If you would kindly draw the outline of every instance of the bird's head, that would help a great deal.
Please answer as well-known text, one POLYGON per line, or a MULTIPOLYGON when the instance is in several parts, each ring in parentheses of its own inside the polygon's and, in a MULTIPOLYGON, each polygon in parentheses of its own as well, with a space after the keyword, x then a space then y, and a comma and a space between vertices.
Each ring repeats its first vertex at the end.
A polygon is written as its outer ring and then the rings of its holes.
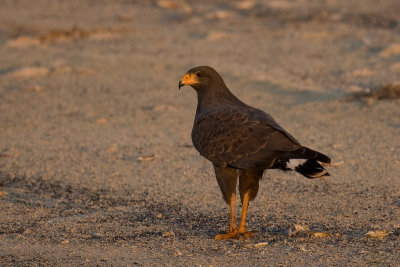
POLYGON ((188 85, 192 86, 196 91, 203 91, 210 88, 220 85, 226 86, 225 85, 222 79, 218 73, 212 68, 208 66, 199 66, 191 69, 187 71, 187 73, 183 76, 179 82, 179 90, 183 86, 188 85))

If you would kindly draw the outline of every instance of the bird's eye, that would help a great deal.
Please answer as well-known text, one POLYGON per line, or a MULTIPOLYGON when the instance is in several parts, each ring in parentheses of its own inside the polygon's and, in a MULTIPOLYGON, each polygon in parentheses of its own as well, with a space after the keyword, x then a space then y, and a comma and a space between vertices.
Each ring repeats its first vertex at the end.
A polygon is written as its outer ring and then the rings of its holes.
POLYGON ((203 77, 203 73, 199 72, 198 73, 197 71, 196 76, 200 78, 203 77))

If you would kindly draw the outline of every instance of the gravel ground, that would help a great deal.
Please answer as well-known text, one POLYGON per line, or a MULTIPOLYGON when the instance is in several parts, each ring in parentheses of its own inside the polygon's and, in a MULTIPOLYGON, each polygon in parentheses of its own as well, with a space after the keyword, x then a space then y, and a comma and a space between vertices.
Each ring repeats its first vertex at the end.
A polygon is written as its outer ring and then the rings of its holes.
POLYGON ((239 266, 396 266, 400 261, 400 100, 345 101, 350 94, 370 91, 400 81, 400 4, 398 0, 376 1, 295 0, 261 1, 104 1, 12 1, 2 0, 0 13, 0 266, 239 266), (188 68, 207 64, 218 70, 231 90, 246 103, 266 111, 303 144, 329 155, 335 162, 344 161, 343 165, 329 169, 332 176, 327 179, 309 180, 297 174, 269 170, 265 173, 258 197, 249 205, 248 226, 257 233, 251 240, 215 241, 213 236, 228 229, 228 209, 222 198, 210 163, 199 155, 191 145, 190 135, 197 100, 194 90, 186 86, 178 91, 178 81, 188 68), (378 238, 365 236, 368 231, 384 231, 378 238), (308 227, 309 231, 296 231, 294 225, 308 227), (314 232, 330 233, 324 237, 315 237, 314 232))

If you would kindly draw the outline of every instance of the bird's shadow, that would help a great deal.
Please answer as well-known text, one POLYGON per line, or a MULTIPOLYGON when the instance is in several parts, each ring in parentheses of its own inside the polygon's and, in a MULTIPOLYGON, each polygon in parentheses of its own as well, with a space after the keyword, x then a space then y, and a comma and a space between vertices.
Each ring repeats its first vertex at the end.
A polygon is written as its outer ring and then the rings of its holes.
MULTIPOLYGON (((212 239, 216 234, 223 233, 228 227, 228 209, 221 212, 209 211, 201 211, 191 206, 185 205, 176 200, 161 201, 153 198, 146 192, 135 193, 129 192, 114 192, 110 190, 92 190, 85 188, 46 181, 41 178, 29 179, 23 176, 11 178, 6 174, 0 172, 0 191, 8 192, 2 199, 4 203, 11 203, 15 208, 14 212, 19 211, 19 205, 35 214, 35 209, 40 210, 41 216, 31 217, 27 220, 19 220, 25 213, 9 218, 0 228, 0 235, 24 233, 27 229, 35 234, 34 238, 40 238, 54 241, 57 244, 65 235, 80 242, 102 242, 112 243, 124 241, 129 242, 135 242, 139 240, 148 240, 156 238, 173 238, 181 240, 187 240, 191 238, 212 239), (82 235, 76 233, 87 233, 82 235)), ((296 217, 287 217, 284 221, 272 215, 267 218, 259 214, 249 214, 248 221, 249 226, 256 234, 253 242, 285 243, 287 239, 295 239, 288 234, 296 222, 296 217)), ((326 225, 321 222, 310 222, 308 226, 313 230, 320 229, 338 235, 332 238, 340 239, 345 235, 347 240, 352 239, 362 240, 366 229, 358 228, 350 229, 341 227, 339 223, 326 225)), ((392 233, 393 238, 398 238, 400 234, 400 229, 392 233)))
MULTIPOLYGON (((73 237, 74 233, 68 232, 70 225, 76 225, 80 232, 93 233, 85 237, 85 242, 117 242, 125 240, 149 239, 172 236, 179 239, 185 239, 196 237, 211 239, 217 234, 222 233, 228 229, 228 209, 219 212, 211 211, 201 211, 192 206, 184 205, 181 201, 172 199, 167 201, 154 199, 148 192, 114 192, 106 189, 96 190, 49 181, 39 177, 35 178, 23 176, 15 177, 0 172, 0 191, 6 191, 7 195, 1 199, 15 207, 23 207, 32 211, 40 210, 43 216, 35 217, 19 222, 19 217, 11 218, 0 227, 0 234, 14 234, 21 233, 28 229, 33 232, 40 233, 42 237, 46 237, 58 241, 56 235, 73 237), (102 228, 110 229, 106 233, 100 234, 102 228), (49 230, 52 226, 57 227, 56 231, 49 230), (46 229, 41 229, 40 225, 47 225, 46 229), (124 229, 124 231, 113 231, 112 229, 124 229)), ((266 227, 257 230, 273 235, 284 235, 288 229, 271 229, 266 227)), ((263 220, 256 216, 255 220, 263 220)))

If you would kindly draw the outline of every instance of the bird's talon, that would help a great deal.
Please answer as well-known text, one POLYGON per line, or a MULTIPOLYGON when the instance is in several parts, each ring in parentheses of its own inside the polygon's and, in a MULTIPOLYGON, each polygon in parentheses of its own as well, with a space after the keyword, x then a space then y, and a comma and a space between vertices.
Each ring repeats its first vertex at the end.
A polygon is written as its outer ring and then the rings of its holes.
POLYGON ((221 240, 230 239, 234 239, 234 235, 235 236, 237 235, 237 231, 235 230, 236 231, 231 231, 225 234, 219 234, 215 236, 215 240, 221 240))
POLYGON ((229 232, 225 234, 219 234, 215 236, 215 240, 219 240, 234 239, 241 239, 250 238, 254 236, 254 233, 249 231, 245 232, 239 232, 235 231, 233 232, 229 232))
POLYGON ((248 232, 240 232, 238 233, 239 239, 250 238, 252 238, 254 235, 254 233, 250 231, 246 231, 248 232))

